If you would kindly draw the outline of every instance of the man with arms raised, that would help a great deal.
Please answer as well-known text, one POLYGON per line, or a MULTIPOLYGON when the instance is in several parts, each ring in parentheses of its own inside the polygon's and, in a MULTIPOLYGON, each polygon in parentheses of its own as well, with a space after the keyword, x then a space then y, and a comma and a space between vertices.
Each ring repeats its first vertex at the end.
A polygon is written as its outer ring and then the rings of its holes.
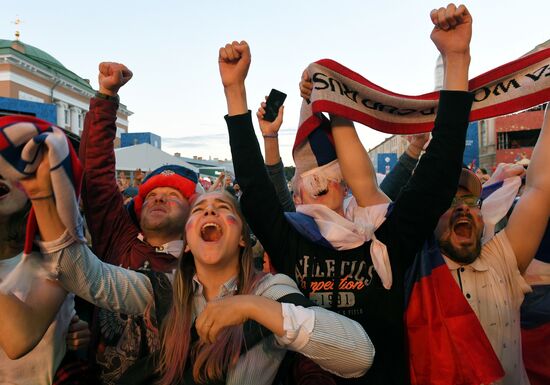
POLYGON ((481 184, 478 178, 470 171, 463 169, 459 186, 451 207, 441 216, 435 232, 441 251, 450 270, 461 291, 477 316, 506 374, 503 380, 499 383, 508 385, 529 384, 522 359, 520 329, 520 307, 525 293, 532 290, 521 275, 535 256, 547 226, 550 213, 550 173, 547 168, 550 163, 550 114, 547 108, 542 129, 527 171, 527 177, 525 189, 515 208, 505 228, 483 245, 484 224, 479 203, 481 184))
MULTIPOLYGON (((124 206, 116 181, 114 142, 116 134, 116 115, 119 103, 118 90, 132 78, 132 72, 120 63, 100 63, 99 68, 99 91, 90 102, 90 111, 86 114, 85 126, 80 147, 80 156, 84 169, 83 201, 87 223, 92 239, 92 247, 97 256, 108 263, 134 269, 150 269, 163 272, 172 272, 175 268, 183 246, 183 230, 189 211, 189 198, 194 194, 197 187, 198 175, 193 171, 181 166, 173 165, 162 166, 149 174, 139 186, 138 193, 127 210, 124 206)), ((107 311, 99 310, 95 322, 100 341, 96 357, 102 382, 109 384, 114 383, 127 367, 131 366, 137 357, 159 347, 143 324, 144 320, 140 317, 128 319, 107 311), (144 340, 148 346, 141 346, 144 340)))
MULTIPOLYGON (((247 107, 245 81, 251 59, 249 47, 245 42, 228 44, 220 50, 219 65, 228 107, 227 120, 236 176, 242 191, 241 204, 246 217, 252 229, 270 256, 277 271, 294 275, 305 294, 327 301, 322 304, 360 322, 375 344, 376 352, 373 366, 365 376, 354 381, 341 383, 380 384, 404 384, 408 382, 408 367, 405 353, 403 320, 404 302, 404 273, 425 240, 433 231, 439 218, 448 207, 456 190, 460 173, 469 113, 473 97, 468 91, 469 45, 471 34, 471 17, 464 6, 456 7, 452 4, 445 8, 432 11, 431 17, 435 27, 432 33, 432 39, 442 54, 445 65, 445 91, 441 92, 438 114, 433 132, 433 138, 409 183, 403 188, 386 220, 376 231, 376 238, 387 246, 393 279, 391 289, 386 289, 373 266, 369 241, 349 250, 337 250, 314 243, 295 230, 287 221, 274 189, 268 178, 247 107)), ((345 191, 339 182, 329 181, 326 188, 313 200, 340 212, 345 191)), ((311 198, 303 194, 301 204, 311 198)), ((355 190, 350 180, 345 180, 355 190)))

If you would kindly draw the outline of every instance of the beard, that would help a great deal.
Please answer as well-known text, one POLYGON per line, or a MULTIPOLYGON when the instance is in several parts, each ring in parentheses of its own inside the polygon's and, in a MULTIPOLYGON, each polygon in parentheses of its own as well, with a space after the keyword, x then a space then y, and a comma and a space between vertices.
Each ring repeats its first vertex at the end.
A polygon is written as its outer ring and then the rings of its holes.
POLYGON ((439 245, 443 253, 449 258, 455 262, 461 264, 469 264, 473 262, 478 258, 481 253, 481 239, 476 237, 475 243, 471 245, 467 246, 457 247, 450 242, 450 237, 439 241, 439 245))
POLYGON ((148 212, 143 212, 140 221, 140 226, 146 238, 148 233, 149 235, 153 233, 164 236, 176 237, 173 239, 180 239, 184 230, 184 226, 186 213, 171 213, 160 216, 150 216, 148 212))
POLYGON ((181 234, 183 231, 183 217, 180 221, 173 218, 167 216, 167 217, 160 219, 155 219, 145 218, 141 221, 140 226, 143 231, 147 232, 151 231, 152 232, 163 234, 181 234))

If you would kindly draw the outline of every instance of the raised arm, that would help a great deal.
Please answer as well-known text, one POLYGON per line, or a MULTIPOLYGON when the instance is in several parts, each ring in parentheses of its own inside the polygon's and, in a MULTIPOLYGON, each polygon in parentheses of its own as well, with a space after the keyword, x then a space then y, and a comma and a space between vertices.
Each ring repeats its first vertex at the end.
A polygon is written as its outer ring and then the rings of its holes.
POLYGON ((458 7, 451 3, 445 8, 433 9, 430 15, 434 27, 430 36, 442 56, 444 68, 444 84, 443 89, 457 91, 468 91, 468 76, 471 57, 469 48, 472 34, 472 17, 467 9, 463 4, 458 7))
POLYGON ((550 112, 547 106, 541 131, 531 158, 527 173, 526 185, 523 193, 512 213, 505 230, 508 238, 516 256, 519 270, 523 273, 535 255, 538 249, 548 223, 550 215, 550 173, 548 168, 550 163, 550 112))
POLYGON ((430 137, 429 133, 425 133, 423 134, 413 135, 408 137, 409 144, 406 150, 399 158, 397 163, 385 177, 378 187, 393 201, 396 199, 403 186, 404 186, 412 175, 420 157, 421 153, 430 137))
POLYGON ((366 207, 378 204, 386 203, 391 200, 379 189, 374 168, 370 159, 358 136, 353 124, 350 120, 334 115, 330 116, 335 147, 338 159, 344 179, 352 191, 352 193, 360 207, 366 207))
POLYGON ((117 130, 116 124, 119 101, 117 96, 119 89, 131 79, 132 75, 131 71, 122 64, 105 62, 99 65, 99 94, 90 100, 90 110, 86 115, 79 154, 84 170, 82 198, 89 231, 91 235, 94 250, 101 259, 116 265, 127 262, 120 259, 125 253, 123 248, 136 239, 139 230, 133 223, 124 207, 123 200, 116 181, 114 142, 117 130))
POLYGON ((281 161, 279 148, 278 133, 283 121, 284 110, 284 106, 280 107, 276 118, 272 123, 264 119, 266 103, 264 100, 261 104, 256 114, 261 132, 264 139, 265 161, 265 165, 274 165, 281 161))
POLYGON ((278 133, 283 122, 284 110, 284 106, 281 106, 276 118, 272 123, 263 119, 265 114, 266 102, 262 102, 256 114, 264 141, 265 164, 269 177, 273 184, 280 202, 286 212, 291 212, 295 211, 295 206, 289 191, 284 171, 284 166, 280 155, 279 148, 278 133))
POLYGON ((249 47, 247 43, 243 41, 239 43, 235 41, 233 43, 227 44, 219 50, 219 68, 227 104, 228 115, 231 116, 246 114, 248 110, 246 95, 245 81, 251 61, 251 56, 249 47))
POLYGON ((225 173, 221 171, 219 175, 213 184, 210 187, 208 191, 211 192, 223 189, 223 182, 225 178, 225 173))
POLYGON ((444 64, 444 88, 441 92, 437 115, 432 133, 432 139, 409 182, 404 186, 397 198, 393 210, 385 223, 380 229, 379 238, 383 240, 385 236, 397 237, 399 247, 403 248, 404 255, 414 256, 424 241, 433 231, 440 217, 450 205, 456 191, 460 174, 465 143, 465 138, 473 95, 467 92, 470 55, 469 48, 472 26, 472 19, 468 11, 464 6, 456 7, 452 3, 447 7, 432 11, 430 16, 434 26, 431 36, 434 43, 442 55, 444 64), (389 228, 393 228, 391 235, 382 233, 389 228))
MULTIPOLYGON (((377 204, 386 203, 390 200, 383 190, 378 185, 374 169, 372 163, 357 134, 353 122, 345 118, 331 114, 330 118, 332 127, 332 132, 335 144, 336 151, 344 179, 351 190, 359 206, 366 207, 377 204)), ((306 101, 310 99, 311 93, 313 88, 313 84, 307 70, 304 70, 299 86, 300 90, 300 94, 306 101)), ((399 191, 411 175, 404 172, 405 177, 395 176, 395 183, 387 184, 395 190, 399 191)))
POLYGON ((277 270, 293 275, 294 261, 284 252, 287 245, 279 240, 289 236, 292 231, 284 216, 284 211, 279 201, 274 188, 267 174, 264 162, 254 130, 250 114, 247 107, 245 81, 251 59, 250 50, 246 42, 234 42, 221 48, 219 55, 219 68, 228 108, 228 116, 225 117, 227 122, 235 174, 243 193, 240 201, 243 212, 252 230, 266 250, 277 270))
MULTIPOLYGON (((47 153, 37 171, 36 176, 26 179, 21 182, 30 198, 34 208, 41 238, 40 246, 44 257, 53 270, 48 272, 59 281, 54 282, 50 281, 42 285, 43 290, 53 291, 59 282, 68 292, 72 292, 98 306, 126 314, 142 314, 145 308, 152 300, 152 289, 150 281, 145 275, 99 261, 86 245, 75 241, 68 233, 58 214, 51 184, 47 153)), ((34 293, 40 299, 46 298, 46 293, 34 293)))

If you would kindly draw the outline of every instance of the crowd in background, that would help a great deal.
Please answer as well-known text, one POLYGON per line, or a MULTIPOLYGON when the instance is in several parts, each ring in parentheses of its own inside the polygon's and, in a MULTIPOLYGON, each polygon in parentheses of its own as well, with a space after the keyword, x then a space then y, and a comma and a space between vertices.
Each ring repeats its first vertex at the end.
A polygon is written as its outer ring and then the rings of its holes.
MULTIPOLYGON (((0 150, 0 384, 467 384, 540 385, 549 383, 550 333, 542 322, 549 313, 550 251, 547 244, 550 209, 550 118, 548 110, 532 158, 486 171, 482 168, 468 169, 462 162, 468 120, 474 97, 468 88, 472 18, 466 7, 451 4, 429 13, 434 27, 431 38, 443 58, 445 75, 432 134, 413 135, 397 164, 383 179, 377 176, 350 117, 335 113, 319 116, 320 124, 293 149, 296 173, 291 181, 286 180, 277 136, 285 115, 282 106, 272 121, 266 117, 269 100, 260 102, 256 113, 265 151, 261 154, 246 96, 245 80, 252 60, 248 43, 232 41, 219 49, 218 64, 227 106, 226 122, 236 175, 223 172, 213 181, 183 166, 166 165, 154 170, 117 173, 113 150, 119 101, 118 92, 134 75, 124 64, 105 62, 99 65, 99 92, 91 100, 81 141, 70 143, 56 127, 23 116, 0 121, 0 150)), ((314 89, 312 75, 305 70, 298 85, 304 102, 308 104, 314 89)))

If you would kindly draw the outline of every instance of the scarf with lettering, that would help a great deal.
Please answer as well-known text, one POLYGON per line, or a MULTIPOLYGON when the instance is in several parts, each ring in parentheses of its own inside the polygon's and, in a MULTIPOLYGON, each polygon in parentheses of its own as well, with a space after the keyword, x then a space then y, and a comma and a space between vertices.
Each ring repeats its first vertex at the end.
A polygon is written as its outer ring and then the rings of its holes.
MULTIPOLYGON (((357 73, 330 59, 323 59, 309 65, 307 69, 313 83, 313 89, 309 103, 304 101, 302 105, 298 133, 293 147, 299 147, 321 123, 320 113, 325 112, 341 116, 360 123, 379 131, 392 134, 414 134, 431 131, 437 112, 439 91, 432 92, 417 96, 402 95, 385 89, 371 82, 357 73)), ((474 100, 469 121, 474 121, 512 113, 535 106, 550 100, 550 47, 526 55, 487 72, 469 81, 469 90, 475 94, 474 100)))

